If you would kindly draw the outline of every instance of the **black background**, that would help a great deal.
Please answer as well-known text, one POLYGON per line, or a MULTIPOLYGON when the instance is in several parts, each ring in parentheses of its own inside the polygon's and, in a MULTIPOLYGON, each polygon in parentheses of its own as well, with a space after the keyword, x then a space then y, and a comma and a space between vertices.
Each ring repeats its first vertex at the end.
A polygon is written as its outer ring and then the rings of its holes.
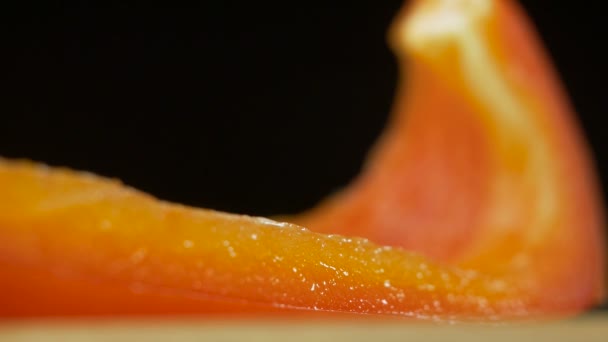
MULTIPOLYGON (((0 155, 38 160, 54 165, 64 165, 113 177, 165 199, 234 212, 262 215, 296 212, 311 206, 325 195, 346 184, 357 173, 367 151, 385 124, 396 84, 396 63, 385 42, 386 29, 402 1, 321 2, 299 1, 260 2, 256 1, 203 1, 185 8, 166 2, 165 7, 97 4, 90 3, 32 4, 15 11, 16 24, 10 28, 3 54, 9 59, 3 78, 9 88, 0 110, 0 155)), ((608 178, 608 152, 602 117, 606 112, 606 52, 602 50, 608 32, 600 2, 528 1, 523 2, 546 43, 575 105, 594 151, 604 183, 608 178)))

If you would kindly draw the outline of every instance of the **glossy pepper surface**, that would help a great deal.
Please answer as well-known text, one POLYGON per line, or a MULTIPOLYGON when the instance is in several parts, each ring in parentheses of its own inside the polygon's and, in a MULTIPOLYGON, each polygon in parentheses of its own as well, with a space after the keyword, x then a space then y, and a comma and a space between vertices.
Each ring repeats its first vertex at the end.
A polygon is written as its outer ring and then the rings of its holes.
POLYGON ((0 160, 0 316, 167 314, 280 314, 284 312, 313 316, 319 313, 370 314, 443 319, 491 319, 552 316, 576 313, 598 302, 603 297, 603 217, 593 167, 566 98, 536 38, 520 9, 511 1, 469 0, 422 0, 410 2, 394 22, 389 39, 401 63, 403 75, 391 121, 358 180, 311 211, 286 219, 299 225, 170 204, 102 177, 25 162, 0 160))

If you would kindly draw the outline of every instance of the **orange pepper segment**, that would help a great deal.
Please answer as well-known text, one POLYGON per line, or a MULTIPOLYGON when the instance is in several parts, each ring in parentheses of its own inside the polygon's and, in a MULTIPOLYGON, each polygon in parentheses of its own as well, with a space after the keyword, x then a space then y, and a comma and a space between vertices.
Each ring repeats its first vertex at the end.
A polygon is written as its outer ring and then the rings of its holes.
MULTIPOLYGON (((61 312, 71 307, 86 312, 102 307, 101 313, 156 312, 154 303, 174 312, 213 312, 227 310, 235 303, 247 303, 261 312, 271 312, 277 308, 436 317, 501 316, 507 311, 513 314, 526 314, 524 299, 518 289, 505 282, 473 272, 438 266, 419 256, 397 249, 375 245, 364 239, 318 234, 294 225, 269 220, 196 209, 160 202, 146 195, 101 178, 67 171, 52 171, 31 163, 0 162, 0 185, 2 189, 0 221, 2 242, 0 249, 0 262, 3 266, 3 279, 10 279, 0 293, 4 304, 0 310, 5 315, 21 310, 18 303, 32 297, 59 297, 66 302, 50 311, 61 312), (24 277, 45 273, 57 285, 50 289, 46 283, 18 285, 24 277), (86 286, 87 281, 93 289, 101 283, 106 285, 101 294, 113 291, 118 297, 97 299, 94 291, 86 286), (167 292, 181 303, 179 307, 165 303, 162 294, 167 292), (80 303, 68 302, 73 291, 88 293, 79 297, 80 303), (139 292, 148 302, 136 301, 139 292)), ((50 310, 42 301, 21 314, 33 314, 50 310)))
POLYGON ((345 190, 309 212, 291 220, 316 231, 365 236, 378 243, 396 245, 424 254, 435 260, 509 278, 524 285, 540 307, 591 305, 603 297, 604 264, 602 231, 604 226, 599 189, 587 149, 573 120, 573 112, 538 41, 524 15, 513 1, 469 0, 417 0, 406 7, 391 30, 391 43, 400 59, 405 82, 400 87, 390 127, 374 151, 363 174, 345 190))
POLYGON ((406 7, 393 26, 390 40, 405 67, 391 124, 375 148, 363 173, 350 187, 306 214, 290 219, 316 232, 291 224, 169 204, 101 177, 24 162, 0 161, 0 279, 0 315, 218 313, 237 312, 264 313, 313 311, 376 314, 445 319, 533 317, 577 312, 597 302, 602 295, 603 261, 601 204, 587 151, 571 119, 572 113, 535 38, 519 9, 510 1, 470 0, 417 0, 406 7))

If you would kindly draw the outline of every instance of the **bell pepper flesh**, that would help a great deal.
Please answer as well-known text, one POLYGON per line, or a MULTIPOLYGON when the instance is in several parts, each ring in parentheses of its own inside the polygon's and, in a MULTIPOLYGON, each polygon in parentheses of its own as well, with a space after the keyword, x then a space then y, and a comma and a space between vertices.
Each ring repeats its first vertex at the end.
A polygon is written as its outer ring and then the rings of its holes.
POLYGON ((564 94, 521 11, 511 1, 419 0, 408 5, 392 26, 391 43, 405 67, 391 124, 374 150, 364 172, 351 186, 308 213, 289 219, 316 232, 297 225, 170 204, 110 180, 88 174, 26 162, 0 160, 0 316, 186 314, 283 314, 355 313, 443 319, 501 319, 574 314, 596 303, 603 295, 602 211, 593 169, 564 94))
POLYGON ((0 185, 2 189, 1 244, 2 304, 0 311, 3 315, 70 314, 104 314, 170 312, 181 313, 188 312, 205 313, 241 310, 243 306, 271 313, 278 308, 418 316, 473 316, 501 314, 505 310, 527 311, 522 295, 517 289, 502 281, 473 272, 437 265, 420 256, 398 249, 376 245, 364 239, 318 234, 297 226, 265 219, 233 215, 165 203, 109 180, 65 170, 50 170, 31 163, 14 161, 0 163, 0 185))
POLYGON ((431 1, 419 0, 411 3, 396 20, 391 32, 391 43, 401 62, 404 82, 400 88, 389 128, 372 154, 362 175, 344 191, 333 196, 311 211, 290 220, 323 233, 364 236, 378 243, 396 246, 422 254, 436 261, 504 277, 525 285, 537 305, 551 310, 571 305, 581 308, 597 302, 603 295, 604 264, 602 203, 588 150, 574 120, 574 113, 538 40, 520 8, 512 1, 431 1))

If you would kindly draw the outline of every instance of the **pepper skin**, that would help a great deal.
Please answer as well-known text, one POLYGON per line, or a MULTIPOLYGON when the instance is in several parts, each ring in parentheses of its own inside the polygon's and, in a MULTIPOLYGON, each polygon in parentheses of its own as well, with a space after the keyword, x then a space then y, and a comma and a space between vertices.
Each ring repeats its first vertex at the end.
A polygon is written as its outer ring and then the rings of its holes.
POLYGON ((523 13, 510 1, 470 0, 418 0, 408 5, 396 20, 391 31, 391 43, 404 68, 391 123, 373 151, 362 175, 349 187, 303 215, 288 219, 314 231, 293 224, 192 208, 164 202, 114 181, 88 174, 22 161, 0 160, 0 317, 123 315, 209 314, 278 315, 368 314, 446 320, 482 320, 553 317, 574 314, 598 302, 603 294, 603 217, 593 167, 564 94, 523 13))
POLYGON ((425 255, 433 260, 507 278, 524 285, 535 306, 549 310, 583 309, 599 301, 603 294, 604 265, 603 236, 604 222, 599 187, 589 153, 574 119, 574 113, 539 41, 520 8, 512 1, 471 0, 441 1, 418 0, 403 10, 391 30, 390 41, 401 62, 404 82, 400 87, 390 126, 373 152, 362 175, 344 191, 335 195, 310 212, 291 220, 323 233, 364 236, 378 243, 398 246, 425 255))

